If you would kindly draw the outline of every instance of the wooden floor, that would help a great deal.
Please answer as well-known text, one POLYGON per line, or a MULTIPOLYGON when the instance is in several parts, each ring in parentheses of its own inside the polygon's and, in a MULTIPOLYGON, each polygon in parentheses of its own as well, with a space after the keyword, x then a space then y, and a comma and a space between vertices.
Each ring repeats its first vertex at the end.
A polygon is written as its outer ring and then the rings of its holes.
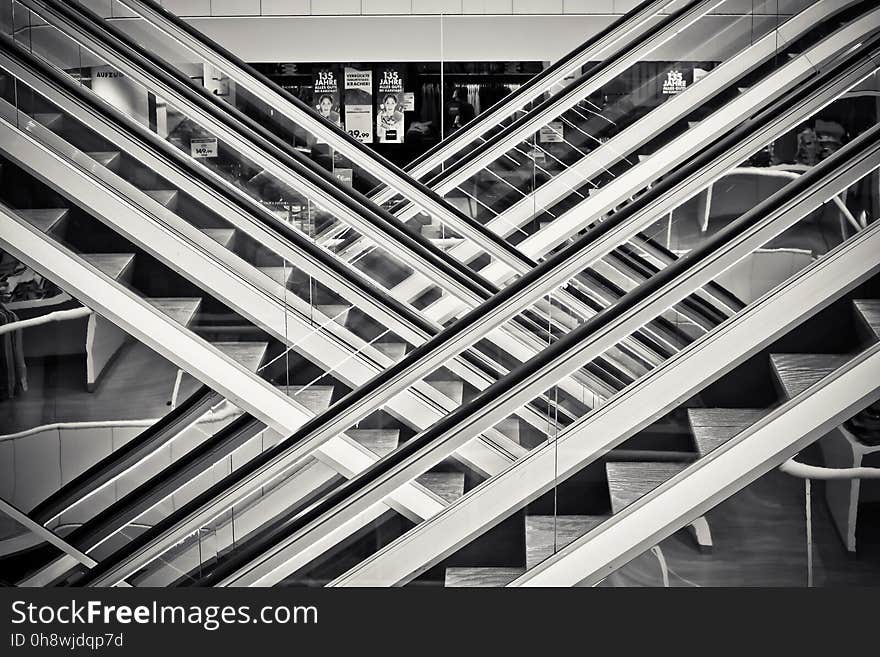
MULTIPOLYGON (((85 358, 71 357, 52 359, 36 359, 28 362, 29 390, 13 399, 0 402, 0 435, 12 433, 56 422, 71 422, 159 418, 168 413, 177 367, 140 343, 132 341, 124 346, 101 379, 96 390, 90 394, 85 388, 85 358)), ((197 388, 198 383, 190 377, 185 377, 179 395, 181 400, 197 388)))
MULTIPOLYGON (((767 587, 788 586, 799 587, 807 585, 807 558, 804 492, 804 482, 774 470, 707 513, 715 545, 713 553, 701 554, 688 534, 682 530, 661 543, 670 571, 670 586, 730 586, 767 587)), ((828 513, 821 482, 812 482, 812 510, 814 586, 875 586, 880 584, 880 542, 876 538, 879 514, 862 513, 860 523, 861 539, 858 556, 846 552, 828 513)), ((625 573, 614 573, 604 584, 613 586, 662 586, 657 560, 649 555, 643 555, 627 566, 625 573)))

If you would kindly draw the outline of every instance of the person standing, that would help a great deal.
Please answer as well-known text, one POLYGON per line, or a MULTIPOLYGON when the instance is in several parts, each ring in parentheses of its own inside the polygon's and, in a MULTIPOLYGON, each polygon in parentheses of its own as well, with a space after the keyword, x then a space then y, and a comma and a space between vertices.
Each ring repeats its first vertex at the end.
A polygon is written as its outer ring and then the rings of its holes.
POLYGON ((460 87, 455 90, 451 101, 446 105, 445 114, 445 132, 444 137, 456 131, 474 119, 476 115, 476 112, 473 105, 468 102, 467 97, 467 92, 465 88, 460 87))

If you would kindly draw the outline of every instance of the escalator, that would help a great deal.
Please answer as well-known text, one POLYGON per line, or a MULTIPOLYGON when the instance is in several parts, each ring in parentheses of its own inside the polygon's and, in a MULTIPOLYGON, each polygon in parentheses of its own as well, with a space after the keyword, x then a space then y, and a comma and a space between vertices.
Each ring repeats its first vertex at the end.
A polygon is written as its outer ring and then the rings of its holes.
MULTIPOLYGON (((364 558, 363 543, 347 546, 360 563, 335 554, 328 564, 298 564, 296 552, 375 501, 483 423, 490 424, 517 402, 517 389, 545 384, 540 380, 554 368, 569 368, 562 344, 585 360, 601 352, 601 338, 582 338, 577 332, 547 350, 538 361, 489 391, 456 418, 451 417, 411 443, 412 450, 357 486, 357 479, 289 522, 273 539, 244 558, 231 558, 202 583, 226 585, 300 583, 317 569, 334 585, 363 586, 442 582, 457 585, 520 583, 594 583, 675 530, 699 519, 702 512, 877 399, 876 299, 878 223, 842 238, 838 244, 732 319, 576 425, 435 517, 364 558), (734 368, 756 354, 767 372, 771 365, 785 392, 777 409, 748 408, 732 413, 703 388, 734 371, 720 387, 749 405, 761 388, 754 377, 735 373, 734 368), (841 336, 839 353, 823 352, 821 345, 788 339, 788 346, 769 346, 805 319, 843 297, 823 320, 842 332, 848 314, 857 328, 848 341, 841 336), (690 427, 708 427, 707 431, 672 436, 659 451, 647 439, 651 425, 682 405, 690 427), (559 550, 561 554, 532 577, 524 570, 559 550), (705 468, 707 473, 691 483, 688 476, 705 468), (848 299, 843 295, 868 281, 848 299), (725 443, 745 428, 744 436, 725 443), (581 562, 597 565, 581 571, 581 562), (564 544, 586 533, 567 549, 564 544), (614 541, 619 552, 606 552, 614 541), (299 573, 290 564, 306 566, 299 573), (743 394, 743 385, 756 388, 743 394)), ((671 298, 718 275, 747 254, 775 250, 810 230, 829 197, 849 191, 850 203, 876 204, 877 132, 875 128, 708 241, 689 256, 691 268, 673 266, 630 300, 631 307, 599 318, 624 327, 626 315, 654 314, 671 298)))
MULTIPOLYGON (((426 336, 424 324, 392 303, 365 292, 370 286, 349 281, 350 273, 344 273, 288 230, 289 245, 266 230, 270 216, 257 221, 247 215, 265 209, 237 198, 217 200, 216 192, 225 190, 207 175, 181 176, 176 169, 187 162, 143 130, 119 127, 120 116, 90 99, 77 84, 65 83, 39 62, 12 48, 4 51, 5 80, 10 156, 17 160, 15 189, 40 189, 19 206, 54 196, 27 175, 34 174, 50 187, 63 180, 55 214, 36 207, 38 216, 64 217, 67 203, 83 203, 87 207, 114 208, 82 219, 69 234, 65 222, 36 222, 47 238, 67 247, 68 235, 80 238, 77 248, 92 248, 90 234, 100 234, 102 221, 110 231, 124 233, 119 245, 149 251, 152 258, 141 266, 139 280, 147 280, 158 258, 169 271, 180 261, 201 258, 210 269, 183 270, 168 288, 212 281, 232 295, 231 281, 240 275, 238 305, 254 324, 246 332, 266 331, 273 339, 273 353, 263 359, 277 367, 288 363, 304 385, 284 385, 294 399, 316 402, 304 410, 318 412, 357 381, 341 382, 347 374, 370 372, 357 359, 384 363, 403 356, 411 345, 370 318, 389 318, 398 333, 426 336), (195 245, 199 255, 179 244, 167 247, 162 228, 195 245), (153 228, 147 217, 123 207, 126 199, 152 214, 153 228), (77 184, 92 184, 91 197, 77 193, 77 184), (341 279, 351 301, 343 299, 335 292, 341 279), (284 345, 290 344, 305 357, 295 359, 284 345), (339 342, 354 346, 334 357, 339 342), (125 199, 107 199, 108 188, 125 199)), ((344 473, 357 472, 412 433, 381 412, 355 429, 356 439, 334 441, 344 454, 326 455, 335 448, 327 444, 324 457, 344 473)), ((521 444, 537 444, 543 437, 529 428, 543 425, 543 415, 520 427, 516 419, 486 445, 461 458, 482 477, 500 470, 514 456, 525 453, 521 444)), ((115 473, 138 463, 137 450, 101 468, 33 508, 33 513, 44 523, 55 519, 78 495, 106 484, 115 473)), ((446 369, 427 379, 432 389, 415 406, 401 407, 396 414, 406 422, 430 422, 442 408, 444 392, 459 404, 464 400, 465 383, 447 379, 446 369)), ((131 497, 123 516, 119 506, 80 531, 86 551, 127 525, 149 504, 131 497)), ((464 490, 464 474, 441 470, 424 480, 438 492, 434 497, 421 490, 422 506, 434 512, 464 490)), ((154 502, 210 463, 204 454, 193 452, 191 461, 184 463, 163 482, 147 482, 154 502)), ((276 424, 276 431, 287 434, 303 418, 275 408, 269 414, 255 401, 246 408, 267 421, 269 415, 281 417, 292 424, 276 424)), ((244 431, 231 430, 216 440, 230 450, 262 428, 257 420, 249 420, 244 431)), ((473 359, 462 367, 464 381, 477 379, 477 386, 488 384, 485 365, 473 359)), ((195 314, 196 297, 167 297, 178 304, 195 314)), ((174 434, 167 429, 154 439, 145 440, 151 450, 174 434)), ((35 264, 51 270, 56 259, 49 256, 35 264)), ((430 513, 411 511, 412 503, 403 510, 419 518, 430 513)))
MULTIPOLYGON (((529 144, 553 161, 543 170, 523 155, 526 143, 519 140, 542 124, 540 118, 525 117, 465 164, 485 179, 499 180, 489 157, 495 157, 501 168, 530 179, 522 184, 498 183, 510 193, 527 189, 535 175, 568 176, 542 183, 541 199, 528 193, 519 201, 519 209, 508 207, 492 220, 517 247, 523 239, 525 260, 511 265, 521 274, 529 270, 528 259, 545 255, 563 240, 587 226, 594 214, 602 215, 628 201, 629 187, 642 188, 656 180, 658 168, 632 166, 647 154, 737 96, 740 108, 768 102, 779 83, 767 85, 764 92, 742 92, 823 36, 866 10, 867 4, 830 2, 817 3, 786 21, 778 16, 720 18, 707 12, 725 13, 725 7, 687 6, 654 31, 646 30, 639 48, 622 48, 568 89, 548 99, 543 110, 544 120, 561 121, 592 145, 618 135, 603 149, 586 148, 581 143, 529 144), (642 99, 645 89, 660 84, 663 72, 641 82, 623 100, 608 107, 605 113, 590 109, 588 100, 597 88, 627 79, 640 59, 649 56, 669 40, 695 52, 694 43, 709 44, 723 39, 731 44, 719 60, 730 60, 719 68, 715 62, 707 80, 663 104, 647 118, 651 106, 642 99), (638 169, 607 194, 583 202, 626 169, 638 169), (543 183, 567 193, 550 213, 540 211, 551 199, 543 183), (574 103, 582 103, 565 115, 554 115, 574 103), (566 219, 552 228, 551 221, 556 215, 566 219), (591 193, 570 193, 587 185, 591 193), (527 229, 515 228, 520 221, 531 224, 527 229), (750 46, 737 54, 738 44, 750 46), (683 33, 671 36, 674 27, 683 33)), ((229 76, 236 89, 247 88, 249 94, 261 93, 263 108, 253 101, 239 103, 251 115, 276 126, 275 114, 302 121, 304 109, 268 81, 248 80, 246 67, 221 51, 210 54, 211 44, 185 25, 146 3, 133 2, 128 6, 145 20, 118 20, 121 30, 131 33, 139 43, 161 52, 174 50, 176 60, 203 60, 229 76)), ((587 307, 577 308, 581 312, 599 309, 674 257, 665 247, 640 235, 633 244, 612 254, 589 273, 589 284, 580 283, 587 307)), ((479 268, 492 282, 503 284, 509 275, 504 256, 466 232, 456 232, 424 215, 413 226, 448 247, 452 256, 479 268), (487 252, 498 260, 498 267, 485 260, 487 252)), ((693 309, 685 320, 688 330, 699 332, 712 324, 710 319, 737 308, 737 299, 719 290, 711 291, 716 308, 693 309)), ((700 135, 688 131, 677 143, 691 146, 722 132, 743 116, 729 113, 723 120, 703 121, 711 130, 700 135)), ((426 292, 422 283, 408 279, 392 291, 398 298, 415 299, 426 292)), ((426 308, 432 317, 445 321, 449 308, 441 302, 426 308)), ((663 161, 667 172, 683 159, 663 161)), ((334 147, 347 154, 346 145, 336 140, 334 147)), ((323 239, 337 239, 340 233, 331 231, 323 239)), ((792 68, 786 75, 796 78, 800 74, 792 68)), ((480 193, 481 202, 493 194, 480 193)), ((502 207, 516 200, 501 200, 502 207)))
MULTIPOLYGON (((806 472, 819 479, 847 474, 835 461, 832 450, 851 440, 851 445, 870 450, 869 435, 854 434, 848 427, 865 415, 865 407, 878 399, 877 372, 878 309, 876 290, 877 276, 846 296, 701 392, 705 407, 686 409, 695 454, 692 462, 668 468, 656 463, 624 463, 605 461, 611 506, 611 522, 602 517, 588 527, 581 518, 558 516, 554 549, 534 550, 524 572, 517 575, 516 585, 610 584, 622 574, 642 583, 644 574, 630 564, 649 540, 664 558, 663 567, 677 574, 674 542, 659 541, 698 513, 706 514, 715 525, 714 509, 721 500, 773 472, 776 479, 789 477, 787 468, 810 458, 809 447, 822 454, 806 472), (730 394, 748 382, 754 388, 746 395, 730 394), (623 526, 631 516, 640 526, 634 533, 623 526), (654 516, 658 507, 663 507, 663 520, 654 516), (601 530, 594 536, 586 536, 594 526, 601 530), (611 548, 599 546, 601 540, 610 541, 611 548), (584 562, 577 561, 589 552, 593 555, 584 562)), ((873 574, 871 543, 860 555, 864 563, 847 568, 864 585, 873 574)), ((750 539, 738 535, 740 542, 765 540, 770 533, 763 516, 755 512, 750 539)), ((830 513, 857 513, 858 499, 841 506, 831 494, 827 496, 830 513)), ((845 551, 838 537, 829 537, 833 543, 822 547, 828 556, 845 551)), ((804 509, 787 507, 786 521, 799 523, 804 509)), ((731 557, 724 553, 706 558, 707 565, 731 557)), ((780 558, 772 547, 764 558, 779 564, 780 558)), ((763 577, 752 561, 750 577, 763 577)), ((728 521, 722 515, 717 526, 726 527, 728 521)), ((542 541, 536 532, 532 540, 542 541)))
MULTIPOLYGON (((271 125, 275 133, 294 143, 303 140, 296 136, 304 130, 300 125, 313 125, 316 119, 285 93, 263 80, 254 80, 249 70, 238 62, 232 61, 223 53, 209 52, 210 44, 198 39, 178 21, 143 3, 132 3, 130 8, 149 19, 119 21, 118 30, 131 34, 137 44, 161 55, 167 65, 182 69, 181 61, 202 61, 231 76, 230 84, 236 88, 235 107, 264 125, 271 125)), ((501 242, 447 204, 444 209, 421 215, 410 228, 427 236, 437 244, 448 248, 462 240, 443 226, 457 224, 461 234, 481 245, 489 261, 497 260, 503 268, 512 266, 514 273, 525 273, 534 263, 501 242)), ((431 318, 444 323, 452 318, 453 300, 437 301, 425 286, 414 278, 409 278, 396 288, 395 294, 405 296, 419 305, 426 304, 431 318), (414 286, 418 293, 411 294, 406 290, 414 286)), ((581 314, 591 314, 602 305, 591 297, 614 294, 616 289, 610 281, 600 278, 591 284, 604 292, 583 292, 588 298, 578 299, 567 293, 566 302, 581 314)), ((352 149, 359 152, 364 148, 350 143, 319 122, 324 131, 310 139, 333 144, 334 149, 353 159, 352 149)), ((340 225, 317 236, 320 242, 334 243, 344 234, 351 238, 350 231, 340 225)), ((356 240, 345 249, 345 257, 359 257, 369 246, 356 240)), ((650 363, 653 357, 649 351, 634 348, 633 355, 650 363)), ((660 335, 653 338, 665 345, 676 345, 676 336, 660 335)), ((371 169, 386 165, 378 160, 371 169)), ((306 143, 312 133, 307 131, 306 143)))
MULTIPOLYGON (((446 288, 468 303, 475 304, 489 297, 493 288, 489 286, 486 292, 481 292, 482 283, 473 279, 472 273, 453 266, 438 253, 425 246, 430 242, 415 239, 396 229, 377 211, 355 212, 351 199, 341 194, 327 177, 319 179, 315 170, 301 167, 295 153, 273 152, 289 167, 302 172, 305 179, 291 176, 291 170, 272 159, 258 158, 254 148, 235 133, 247 132, 240 121, 224 128, 221 152, 236 143, 241 149, 220 154, 232 161, 221 162, 200 158, 197 163, 216 169, 212 172, 219 175, 258 202, 274 208, 290 222, 295 230, 303 230, 308 238, 319 228, 340 225, 339 217, 358 225, 379 241, 366 251, 361 247, 351 264, 370 276, 378 284, 386 288, 419 270, 421 279, 444 283, 442 288, 432 284, 426 298, 436 300, 447 295, 446 288), (387 249, 378 245, 391 240, 406 243, 413 249, 387 249), (240 153, 245 153, 266 165, 261 169, 257 169, 240 153), (319 201, 327 204, 333 215, 313 209, 319 201), (278 194, 287 195, 287 200, 278 200, 278 194), (397 259, 398 254, 412 266, 397 259)), ((621 383, 631 379, 630 368, 638 372, 669 353, 666 344, 679 345, 687 339, 674 326, 664 325, 660 330, 663 339, 652 338, 647 345, 630 346, 602 371, 584 375, 599 397, 607 396, 621 383)), ((177 102, 188 108, 178 120, 187 125, 197 118, 215 134, 222 129, 218 122, 224 119, 199 98, 188 98, 195 92, 184 89, 176 93, 177 102)), ((528 335, 518 334, 500 344, 495 354, 510 355, 521 360, 537 349, 540 343, 528 335)), ((50 41, 47 32, 52 34, 54 53, 71 50, 73 46, 59 47, 57 41, 64 39, 45 25, 33 31, 42 36, 24 45, 40 50, 40 40, 50 41)), ((132 77, 161 75, 145 63, 147 72, 132 68, 125 53, 116 53, 114 61, 132 77)), ((329 248, 337 255, 347 246, 343 239, 329 248)), ((85 27, 79 34, 84 38, 93 39, 85 27)), ((185 148, 173 137, 168 137, 180 148, 185 148)), ((354 237, 363 246, 364 242, 357 233, 354 237)), ((19 42, 26 41, 19 32, 19 42)), ((95 47, 107 53, 100 44, 95 47)), ((460 300, 450 303, 460 306, 460 300)))
MULTIPOLYGON (((325 254, 289 246, 297 268, 228 223, 230 212, 216 213, 183 190, 197 187, 165 161, 162 167, 145 167, 134 154, 146 145, 134 134, 111 133, 129 142, 108 142, 105 137, 54 104, 9 70, 39 82, 39 74, 4 51, 4 188, 9 222, 2 237, 5 248, 94 308, 103 308, 105 293, 115 300, 103 314, 250 412, 244 430, 231 430, 200 446, 207 451, 177 461, 160 488, 151 482, 136 495, 106 510, 77 531, 77 545, 88 552, 191 478, 210 470, 215 462, 270 426, 276 438, 289 433, 351 388, 341 381, 348 375, 367 377, 411 347, 373 318, 392 317, 398 330, 425 338, 423 323, 409 324, 363 281, 347 280, 352 296, 370 304, 360 311, 298 268, 309 264, 330 283, 335 267, 325 254), (208 280, 224 289, 224 302, 206 293, 199 284, 208 280), (91 276, 104 283, 103 294, 79 286, 91 276), (245 309, 242 315, 232 310, 225 301, 245 309), (169 174, 170 180, 158 176, 157 169, 169 174), (181 190, 171 180, 189 185, 181 190)), ((398 408, 397 419, 378 412, 354 432, 325 446, 325 460, 346 475, 360 470, 418 429, 418 422, 430 422, 463 401, 464 383, 438 377, 421 398, 398 408)), ((81 480, 69 483, 29 510, 40 523, 53 521, 86 495, 90 495, 177 435, 205 405, 214 403, 208 390, 182 403, 187 413, 139 440, 143 447, 102 463, 81 480)), ((418 517, 435 512, 463 490, 464 473, 440 471, 427 477, 401 509, 418 517)), ((504 450, 522 450, 502 433, 491 443, 465 457, 471 467, 492 472, 509 460, 504 450)), ((477 358, 462 363, 462 372, 486 382, 486 370, 477 358)), ((321 469, 318 484, 339 475, 327 467, 321 469)))
MULTIPOLYGON (((296 144, 303 140, 298 135, 305 130, 307 143, 312 130, 319 130, 310 140, 332 144, 335 151, 350 159, 362 156, 363 145, 351 143, 325 125, 315 123, 314 113, 280 89, 255 74, 242 64, 175 19, 148 3, 133 2, 126 6, 145 20, 118 20, 118 30, 131 35, 137 44, 157 53, 171 66, 182 69, 180 62, 201 62, 220 72, 237 91, 230 103, 296 144)), ((480 266, 496 261, 503 272, 524 274, 535 263, 446 203, 446 208, 420 214, 409 226, 446 249, 461 244, 463 238, 480 247, 480 266)), ((612 281, 590 272, 591 280, 576 292, 566 292, 566 302, 581 315, 591 315, 621 291, 612 281)), ((403 298, 431 301, 427 311, 431 317, 444 322, 451 319, 449 303, 437 302, 419 280, 409 278, 396 287, 394 293, 403 298)), ((617 40, 631 39, 625 43, 616 43, 614 51, 627 49, 632 39, 645 37, 647 13, 660 7, 640 6, 618 25, 619 30, 609 28, 607 37, 618 30, 617 40), (636 24, 641 25, 641 32, 630 32, 636 24)), ((656 27, 650 51, 686 22, 711 10, 711 3, 693 3, 656 27)), ((341 226, 318 237, 320 241, 335 241, 348 230, 341 226)), ((346 257, 356 256, 369 246, 352 244, 346 251, 346 257)), ((652 336, 668 347, 676 344, 674 336, 652 336)), ((651 353, 636 349, 633 354, 652 363, 651 353)), ((374 159, 371 171, 387 166, 385 162, 374 159)), ((703 309, 711 318, 718 315, 710 309, 703 309)), ((705 324, 706 320, 700 316, 695 322, 705 324)), ((724 299, 735 307, 736 299, 724 299)), ((548 72, 548 85, 555 74, 548 72)), ((603 41, 607 36, 603 33, 596 40, 603 41)), ((619 265, 615 256, 612 269, 619 265)), ((559 64, 564 70, 568 64, 563 62, 559 64)), ((535 86, 540 88, 542 81, 536 81, 535 86)), ((584 53, 591 49, 586 43, 584 53)))
MULTIPOLYGON (((609 373, 620 382, 627 382, 627 375, 639 375, 639 369, 659 362, 657 355, 636 347, 624 356, 622 361, 617 361, 618 371, 609 373), (636 371, 626 372, 628 368, 636 371)), ((693 325, 688 327, 691 331, 701 332, 710 327, 725 316, 724 311, 710 308, 693 308, 687 307, 684 313, 693 316, 693 325)), ((675 349, 683 344, 680 335, 669 334, 670 327, 666 326, 666 334, 658 338, 661 345, 657 345, 658 335, 650 336, 654 341, 655 347, 660 346, 661 350, 675 349)), ((596 311, 584 307, 583 303, 572 298, 568 291, 563 292, 565 305, 576 307, 581 316, 589 315, 583 310, 596 311)), ((612 297, 621 290, 613 283, 604 278, 600 282, 600 287, 606 295, 605 302, 609 301, 608 292, 612 297)), ((651 272, 650 267, 639 266, 641 263, 630 263, 629 272, 636 272, 639 277, 651 272)), ((442 299, 439 304, 434 304, 434 308, 443 307, 442 299)), ((357 253, 362 254, 364 249, 359 246, 357 253)), ((583 285, 577 292, 585 294, 583 285)), ((444 311, 440 318, 447 318, 448 314, 444 311)), ((595 284, 589 292, 595 294, 595 284)), ((731 306, 736 307, 736 303, 734 299, 731 306)), ((572 388, 569 393, 576 393, 572 388)), ((453 303, 457 303, 449 299, 453 303)))
MULTIPOLYGON (((577 416, 577 414, 575 414, 574 417, 575 419, 577 416)), ((333 305, 328 303, 327 305, 333 305)), ((557 394, 559 394, 559 392, 554 393, 557 394)), ((581 412, 583 412, 583 409, 581 409, 581 412)), ((557 407, 559 407, 558 404, 557 407)))
MULTIPOLYGON (((670 190, 682 187, 687 188, 687 183, 700 179, 700 174, 708 170, 726 155, 736 161, 749 155, 753 149, 760 147, 775 134, 787 130, 784 120, 780 120, 780 114, 795 124, 817 110, 874 71, 876 56, 869 43, 864 52, 849 53, 849 58, 838 63, 838 69, 826 72, 825 78, 820 77, 814 80, 814 87, 808 86, 792 90, 786 98, 780 100, 777 107, 769 109, 764 114, 755 118, 752 123, 742 126, 742 133, 728 143, 719 145, 717 153, 708 152, 706 162, 695 162, 693 171, 681 172, 678 178, 670 178, 619 215, 616 220, 604 223, 597 232, 596 237, 605 231, 610 231, 617 228, 631 216, 638 216, 637 210, 646 209, 645 215, 640 219, 648 224, 652 218, 650 211, 658 207, 658 199, 665 199, 670 190), (755 133, 761 129, 767 130, 770 125, 770 135, 762 136, 755 133), (800 107, 800 113, 792 109, 800 107), (829 88, 834 90, 829 97, 829 88), (836 84, 829 84, 832 80, 836 84), (748 145, 743 146, 740 141, 748 145)), ((234 482, 219 487, 205 495, 200 503, 181 511, 178 518, 170 519, 166 526, 158 529, 151 536, 143 538, 143 544, 139 547, 133 547, 128 555, 122 554, 116 563, 108 562, 102 566, 111 573, 103 573, 100 566, 94 581, 111 582, 126 568, 136 569, 149 561, 148 553, 152 549, 162 550, 161 545, 169 547, 176 544, 179 538, 190 534, 200 527, 205 527, 210 534, 210 524, 205 522, 221 513, 224 508, 223 504, 233 504, 235 499, 234 495, 247 495, 244 475, 238 483, 234 482), (222 494, 223 501, 215 504, 211 502, 214 496, 222 494), (186 523, 175 527, 175 523, 180 523, 186 517, 186 523), (123 566, 123 558, 129 562, 123 566), (132 560, 132 555, 136 555, 136 559, 132 560)), ((613 248, 614 244, 610 241, 591 253, 586 247, 591 241, 584 238, 584 243, 574 245, 549 265, 559 265, 559 271, 577 272, 581 266, 566 262, 566 258, 571 259, 573 254, 581 254, 584 262, 602 253, 601 248, 613 248), (569 269, 565 269, 565 263, 569 269)), ((348 406, 344 403, 339 405, 327 420, 337 420, 337 416, 344 419, 336 426, 347 427, 349 421, 356 421, 356 412, 351 410, 356 404, 359 409, 363 407, 366 392, 360 389, 352 395, 348 406)), ((283 459, 284 445, 273 455, 267 456, 263 461, 262 472, 253 471, 255 483, 260 475, 268 478, 282 471, 285 466, 283 459)), ((436 427, 430 431, 421 435, 409 446, 384 459, 382 463, 387 467, 389 463, 400 463, 416 449, 415 445, 420 444, 425 445, 433 438, 436 427)), ((304 558, 314 556, 308 550, 313 545, 322 545, 322 541, 330 541, 334 532, 341 532, 345 524, 339 526, 335 525, 313 543, 305 542, 299 546, 300 551, 295 557, 300 565, 305 565, 304 558)), ((308 427, 291 438, 291 445, 299 446, 304 441, 312 441, 319 445, 322 438, 320 429, 308 427)), ((541 392, 541 385, 552 385, 552 380, 546 379, 541 382, 534 383, 532 387, 518 393, 520 402, 527 402, 533 394, 541 392)), ((464 436, 460 436, 434 450, 432 458, 443 458, 440 454, 467 442, 468 438, 464 436), (455 442, 461 438, 461 443, 455 442)), ((512 299, 518 290, 512 289, 496 297, 498 305, 485 310, 486 316, 490 315, 512 299)), ((831 218, 818 222, 824 233, 827 229, 829 220, 831 226, 836 226, 838 205, 833 201, 831 218)), ((277 530, 291 524, 295 525, 297 513, 295 508, 286 521, 279 521, 272 529, 277 530)), ((537 280, 544 271, 540 271, 532 277, 512 287, 526 289, 537 280)), ((586 331, 591 326, 587 324, 572 332, 565 340, 572 344, 579 331, 586 331)), ((344 487, 334 493, 335 502, 340 502, 345 499, 347 489, 344 487)), ((528 462, 537 452, 550 448, 555 443, 551 442, 528 456, 523 462, 528 462)), ((384 380, 383 384, 391 380, 391 376, 396 376, 402 382, 400 371, 391 371, 390 377, 384 380)), ((639 230, 642 226, 635 222, 627 227, 631 230, 639 230)), ((407 360, 418 361, 424 354, 420 353, 407 360)), ((638 329, 639 324, 629 324, 628 329, 633 330, 638 329)), ((627 232, 622 232, 617 238, 626 239, 627 232)), ((544 291, 532 289, 532 292, 539 295, 544 291)), ((559 285, 559 280, 566 281, 563 277, 555 280, 555 285, 559 285)), ((602 351, 592 352, 592 357, 598 356, 602 351)), ((498 385, 489 389, 498 391, 498 385)), ((465 409, 460 409, 459 414, 464 413, 465 409)), ((844 214, 850 211, 839 210, 844 214)), ((558 341, 553 348, 558 348, 558 341)), ((489 427, 495 423, 490 421, 489 427)), ((262 550, 266 544, 264 539, 262 550)), ((823 253, 817 250, 817 255, 823 253)))

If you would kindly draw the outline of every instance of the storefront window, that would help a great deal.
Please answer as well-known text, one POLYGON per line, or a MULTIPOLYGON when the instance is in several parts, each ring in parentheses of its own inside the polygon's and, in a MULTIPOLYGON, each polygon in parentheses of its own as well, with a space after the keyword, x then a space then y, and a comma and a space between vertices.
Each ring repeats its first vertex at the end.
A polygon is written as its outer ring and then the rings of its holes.
MULTIPOLYGON (((331 63, 257 63, 255 68, 364 144, 368 144, 385 157, 399 165, 405 165, 451 134, 543 70, 544 62, 513 62, 331 63)), ((295 144, 311 150, 312 144, 295 144)))

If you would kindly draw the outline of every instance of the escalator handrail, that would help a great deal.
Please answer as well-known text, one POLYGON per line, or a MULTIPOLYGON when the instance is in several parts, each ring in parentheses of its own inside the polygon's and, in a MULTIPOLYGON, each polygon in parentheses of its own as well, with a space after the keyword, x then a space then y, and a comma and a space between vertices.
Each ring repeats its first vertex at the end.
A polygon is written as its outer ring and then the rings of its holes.
POLYGON ((217 432, 182 456, 175 459, 167 466, 143 483, 78 527, 66 538, 77 548, 87 552, 102 541, 131 523, 138 517, 187 483, 193 480, 213 464, 230 454, 267 427, 246 413, 217 432))
POLYGON ((167 443, 221 400, 220 395, 207 386, 202 385, 183 402, 127 443, 93 465, 41 502, 29 512, 29 516, 40 524, 45 524, 121 475, 136 463, 167 443))
MULTIPOLYGON (((249 475, 284 452, 288 447, 320 429, 351 406, 363 403, 381 383, 374 379, 337 402, 321 415, 307 422, 299 431, 244 466, 235 473, 183 507, 130 544, 103 564, 95 576, 123 561, 149 543, 153 537, 171 529, 184 518, 206 505, 220 494, 229 490, 249 475)), ((487 304, 489 313, 501 301, 500 297, 514 294, 517 288, 525 287, 548 270, 574 256, 599 233, 607 232, 650 203, 651 197, 665 193, 668 189, 676 186, 689 174, 688 167, 683 167, 646 194, 567 248, 544 262, 533 272, 507 287, 487 304)), ((819 77, 810 84, 804 84, 780 100, 716 145, 713 151, 704 152, 703 159, 713 158, 730 148, 732 142, 756 130, 762 121, 809 94, 828 79, 848 68, 880 57, 880 35, 865 43, 864 49, 843 59, 835 69, 819 77)), ((445 330, 441 335, 446 335, 465 322, 466 317, 445 330)), ((595 331, 596 319, 609 316, 600 312, 591 323, 595 331)), ((673 265, 681 269, 681 260, 673 265)), ((649 281, 653 288, 659 283, 649 281)), ((400 363, 392 368, 402 369, 400 363)), ((475 401, 468 404, 473 409, 475 401)), ((687 262, 692 262, 693 258, 689 256, 687 262)))

